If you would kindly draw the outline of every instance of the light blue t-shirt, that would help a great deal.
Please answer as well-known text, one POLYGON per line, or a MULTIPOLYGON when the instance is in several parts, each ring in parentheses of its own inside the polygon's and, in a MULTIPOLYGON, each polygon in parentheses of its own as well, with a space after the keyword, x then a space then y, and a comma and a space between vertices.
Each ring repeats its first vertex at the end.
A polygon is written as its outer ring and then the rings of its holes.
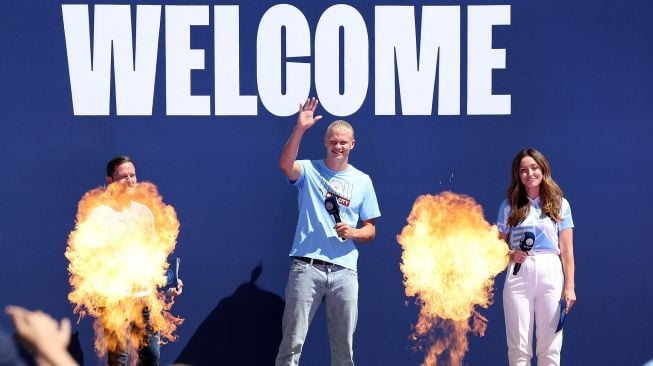
POLYGON ((380 212, 372 181, 368 175, 350 165, 343 171, 333 171, 326 166, 323 160, 299 160, 302 169, 299 178, 291 184, 298 188, 298 207, 299 215, 293 244, 289 255, 307 257, 327 261, 357 271, 358 252, 353 240, 342 241, 338 236, 334 228, 335 224, 334 217, 328 213, 324 205, 325 198, 333 194, 338 200, 341 220, 353 227, 357 227, 359 220, 363 221, 380 217, 380 212))
POLYGON ((508 234, 508 241, 511 250, 519 249, 519 243, 523 238, 525 232, 532 232, 535 236, 535 243, 530 253, 553 253, 560 254, 559 241, 558 233, 563 230, 574 227, 571 210, 570 206, 566 199, 562 198, 560 212, 561 222, 556 222, 547 216, 542 217, 542 211, 539 198, 533 199, 529 198, 529 212, 526 218, 516 227, 510 228, 507 223, 511 213, 511 209, 508 200, 504 200, 499 209, 497 224, 498 229, 500 233, 508 234))

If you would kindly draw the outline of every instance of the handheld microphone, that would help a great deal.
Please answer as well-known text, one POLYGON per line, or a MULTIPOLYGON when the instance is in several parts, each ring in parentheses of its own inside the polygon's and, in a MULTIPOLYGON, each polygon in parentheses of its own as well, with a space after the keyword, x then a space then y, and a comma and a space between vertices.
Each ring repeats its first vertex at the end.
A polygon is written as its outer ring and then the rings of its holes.
POLYGON ((336 223, 342 222, 341 221, 339 214, 339 205, 335 196, 334 197, 333 195, 326 198, 324 204, 327 211, 330 214, 334 217, 336 223))
MULTIPOLYGON (((523 239, 521 240, 519 245, 520 249, 527 252, 531 250, 534 244, 535 239, 535 235, 531 232, 525 232, 524 235, 523 239)), ((513 270, 513 275, 517 274, 521 266, 521 263, 516 263, 513 270)))
MULTIPOLYGON (((336 224, 342 221, 341 220, 339 213, 339 205, 335 196, 331 195, 326 198, 324 204, 327 211, 327 212, 333 216, 336 223, 336 224)), ((343 238, 339 238, 344 241, 345 239, 343 238)))

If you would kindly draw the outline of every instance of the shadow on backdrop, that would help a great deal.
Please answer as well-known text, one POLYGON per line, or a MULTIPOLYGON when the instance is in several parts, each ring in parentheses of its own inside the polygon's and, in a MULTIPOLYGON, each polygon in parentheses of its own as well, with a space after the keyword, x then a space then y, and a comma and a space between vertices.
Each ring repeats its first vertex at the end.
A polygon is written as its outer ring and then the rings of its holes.
POLYGON ((252 270, 250 281, 240 285, 232 295, 221 300, 199 327, 175 362, 197 366, 209 365, 214 366, 230 365, 249 366, 258 366, 273 365, 282 336, 281 329, 281 321, 285 304, 281 297, 273 293, 258 288, 256 282, 263 270, 261 263, 252 270))
POLYGON ((71 340, 68 346, 68 351, 71 355, 77 362, 80 365, 84 365, 84 356, 80 341, 80 336, 78 331, 74 331, 71 336, 71 340))

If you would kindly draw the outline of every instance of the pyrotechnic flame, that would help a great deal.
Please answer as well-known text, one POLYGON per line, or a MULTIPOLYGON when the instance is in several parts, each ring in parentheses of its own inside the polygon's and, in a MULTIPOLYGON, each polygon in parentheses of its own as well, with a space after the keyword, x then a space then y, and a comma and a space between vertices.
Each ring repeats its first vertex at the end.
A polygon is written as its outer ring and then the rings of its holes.
POLYGON ((182 320, 168 313, 173 301, 166 301, 165 296, 156 289, 166 284, 167 257, 174 249, 180 226, 174 208, 164 203, 153 183, 143 182, 131 188, 116 182, 105 189, 99 188, 87 192, 79 202, 75 228, 70 234, 65 254, 69 261, 70 282, 72 289, 67 298, 75 305, 74 311, 82 316, 91 315, 97 319, 94 326, 96 330, 95 349, 101 357, 109 350, 126 349, 138 349, 144 341, 143 308, 148 307, 150 312, 149 322, 154 331, 160 331, 162 343, 176 339, 174 332, 182 320))
POLYGON ((492 302, 494 277, 506 267, 508 250, 506 243, 498 239, 498 229, 484 220, 481 206, 470 197, 449 192, 444 192, 436 196, 426 195, 418 197, 407 220, 408 224, 397 238, 403 249, 401 268, 404 278, 406 296, 416 297, 416 303, 421 307, 418 321, 414 328, 413 338, 417 343, 416 348, 427 353, 423 365, 435 365, 439 362, 450 365, 461 365, 468 348, 467 333, 471 331, 482 336, 487 326, 487 321, 474 307, 478 305, 486 309, 492 302))

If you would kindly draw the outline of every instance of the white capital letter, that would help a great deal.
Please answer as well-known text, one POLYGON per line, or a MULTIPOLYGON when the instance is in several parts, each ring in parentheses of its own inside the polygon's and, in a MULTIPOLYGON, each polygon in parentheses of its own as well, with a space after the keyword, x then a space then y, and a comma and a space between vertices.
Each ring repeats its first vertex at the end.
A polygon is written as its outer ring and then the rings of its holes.
POLYGON ((369 47, 367 30, 364 20, 358 11, 349 5, 340 4, 329 7, 322 15, 318 23, 315 35, 315 87, 323 108, 331 114, 339 116, 347 116, 352 114, 360 108, 366 96, 369 78, 369 47), (342 27, 344 35, 344 68, 340 70, 340 43, 339 34, 342 27), (344 73, 343 93, 340 95, 340 73, 344 73))
POLYGON ((93 52, 91 56, 88 5, 63 5, 62 7, 74 114, 79 115, 110 115, 110 87, 112 51, 115 75, 116 114, 121 115, 152 115, 152 108, 158 44, 160 17, 160 5, 137 5, 136 32, 136 55, 132 43, 131 11, 129 5, 95 5, 93 52))
POLYGON ((438 115, 458 115, 460 111, 460 6, 424 6, 422 10, 422 18, 419 57, 419 62, 417 58, 414 6, 377 6, 375 12, 375 110, 377 115, 395 115, 395 58, 400 91, 401 108, 404 115, 431 115, 434 95, 434 88, 437 69, 438 73, 438 115))
POLYGON ((165 11, 166 49, 166 114, 171 115, 210 115, 210 96, 191 96, 191 69, 204 69, 204 49, 190 49, 190 25, 209 25, 209 6, 198 6, 166 5, 165 11))
POLYGON ((510 25, 510 5, 493 5, 491 6, 469 6, 468 11, 468 60, 467 83, 467 114, 472 115, 488 114, 493 115, 511 115, 511 95, 492 95, 492 69, 504 69, 506 65, 506 56, 505 49, 492 49, 492 25, 510 25))
POLYGON ((215 55, 214 59, 215 69, 215 115, 257 115, 257 96, 240 96, 239 30, 239 5, 215 5, 214 10, 214 43, 215 55))
POLYGON ((310 56, 310 32, 306 18, 296 7, 285 4, 280 4, 272 7, 264 14, 260 22, 257 37, 257 79, 260 99, 270 113, 279 116, 289 116, 298 112, 298 107, 308 96, 310 89, 311 75, 310 64, 286 61, 286 90, 283 94, 281 77, 282 65, 282 58, 301 57, 310 56), (281 55, 281 28, 285 28, 285 41, 286 55, 281 55))

